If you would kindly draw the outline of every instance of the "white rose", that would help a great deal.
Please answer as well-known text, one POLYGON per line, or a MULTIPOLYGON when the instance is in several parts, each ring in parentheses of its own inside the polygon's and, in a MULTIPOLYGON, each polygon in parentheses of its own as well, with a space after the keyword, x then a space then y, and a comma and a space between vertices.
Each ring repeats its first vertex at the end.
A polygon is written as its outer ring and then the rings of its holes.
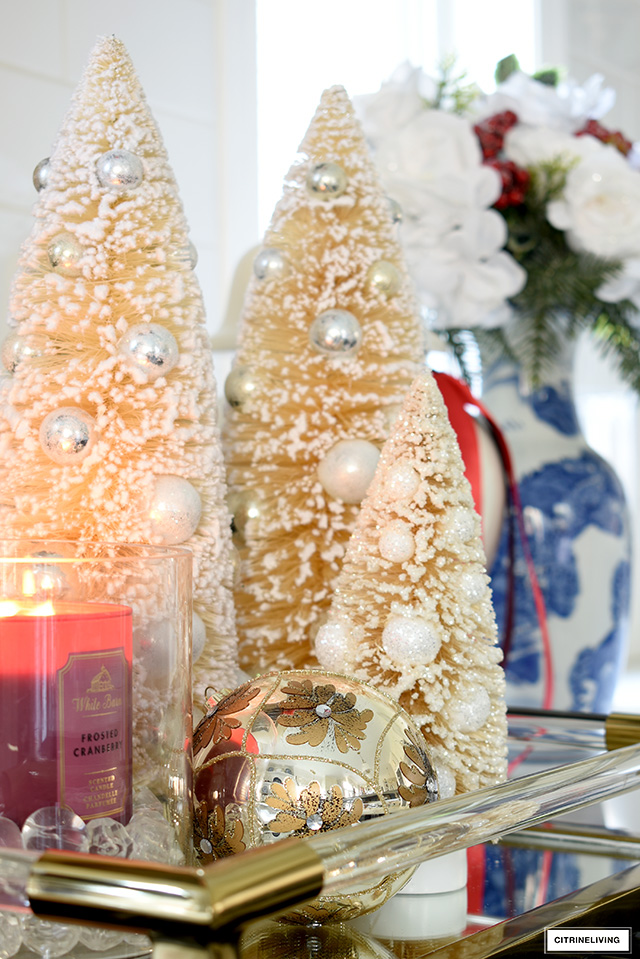
POLYGON ((614 147, 606 147, 588 156, 568 173, 563 198, 548 204, 547 218, 553 226, 566 232, 568 244, 578 252, 585 251, 606 259, 620 260, 640 256, 640 173, 630 168, 621 154, 614 147))
POLYGON ((588 135, 577 137, 549 127, 534 128, 524 125, 519 125, 509 130, 505 137, 504 150, 508 159, 523 167, 529 167, 557 159, 569 166, 574 162, 603 148, 603 144, 595 138, 588 135))
POLYGON ((425 107, 425 99, 433 99, 436 94, 436 84, 419 68, 414 68, 406 61, 396 69, 389 80, 383 83, 376 94, 358 96, 353 99, 353 105, 370 141, 376 147, 378 139, 388 137, 391 131, 400 129, 424 111, 425 107))
POLYGON ((613 279, 605 282, 596 291, 596 296, 605 302, 614 303, 627 299, 634 303, 636 307, 640 307, 640 259, 632 258, 625 261, 619 275, 613 279))
POLYGON ((615 101, 615 92, 610 88, 602 88, 603 76, 594 74, 582 86, 571 79, 552 87, 542 83, 517 70, 499 86, 494 94, 487 96, 476 105, 475 112, 482 118, 510 109, 517 115, 520 122, 539 127, 548 127, 572 133, 582 128, 589 118, 599 119, 611 109, 615 101))

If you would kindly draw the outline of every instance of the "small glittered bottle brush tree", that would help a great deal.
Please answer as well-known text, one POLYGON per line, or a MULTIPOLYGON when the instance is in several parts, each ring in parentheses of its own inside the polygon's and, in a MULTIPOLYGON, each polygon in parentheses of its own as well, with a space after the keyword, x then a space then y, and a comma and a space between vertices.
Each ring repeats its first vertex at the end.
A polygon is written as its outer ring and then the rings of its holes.
POLYGON ((229 405, 223 436, 235 533, 241 559, 236 601, 241 665, 252 672, 270 667, 291 668, 317 665, 312 649, 313 636, 326 611, 348 539, 391 422, 423 359, 422 335, 394 225, 397 212, 382 191, 361 130, 343 87, 327 89, 300 148, 301 158, 292 166, 257 259, 244 304, 237 355, 224 389, 229 405))
POLYGON ((503 671, 480 533, 480 519, 475 512, 459 449, 434 377, 427 371, 415 380, 385 446, 350 539, 328 618, 316 635, 315 652, 322 666, 371 683, 396 699, 421 726, 436 765, 442 797, 492 784, 506 777, 506 714, 503 671))
POLYGON ((193 552, 194 616, 195 696, 201 700, 206 683, 236 684, 236 652, 233 604, 233 556, 221 447, 216 418, 216 389, 200 291, 194 272, 195 257, 176 184, 163 144, 126 50, 116 38, 105 38, 97 43, 50 157, 33 172, 38 194, 33 230, 23 250, 10 301, 11 332, 1 354, 7 371, 0 436, 0 519, 4 535, 186 546, 193 552))

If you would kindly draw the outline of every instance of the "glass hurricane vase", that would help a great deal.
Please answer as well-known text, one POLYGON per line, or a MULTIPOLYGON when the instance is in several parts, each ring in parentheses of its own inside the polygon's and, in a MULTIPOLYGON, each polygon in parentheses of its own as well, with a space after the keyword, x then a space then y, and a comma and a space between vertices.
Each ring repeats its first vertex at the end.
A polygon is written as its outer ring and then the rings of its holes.
POLYGON ((609 711, 617 679, 624 664, 629 624, 630 580, 630 523, 623 489, 612 467, 588 445, 579 425, 573 393, 574 344, 568 343, 559 352, 542 385, 531 390, 518 366, 503 359, 483 369, 483 401, 502 429, 511 452, 522 508, 522 523, 545 608, 543 616, 536 607, 534 583, 513 512, 505 520, 498 551, 490 572, 507 678, 507 698, 509 705, 601 712, 609 711), (546 622, 547 635, 540 624, 546 622))

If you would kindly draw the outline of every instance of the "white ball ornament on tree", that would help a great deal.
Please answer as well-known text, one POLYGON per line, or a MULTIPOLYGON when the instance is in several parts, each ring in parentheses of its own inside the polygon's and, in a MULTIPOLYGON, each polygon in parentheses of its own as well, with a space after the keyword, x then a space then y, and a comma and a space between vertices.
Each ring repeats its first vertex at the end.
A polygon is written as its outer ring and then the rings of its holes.
POLYGON ((163 545, 177 545, 186 541, 194 534, 200 521, 202 506, 200 495, 193 485, 185 478, 170 473, 156 477, 149 512, 153 535, 160 537, 163 545))
POLYGON ((178 345, 172 333, 162 325, 153 323, 133 325, 118 343, 118 352, 125 360, 128 366, 143 374, 147 380, 153 381, 161 376, 167 375, 177 364, 179 357, 178 345))
POLYGON ((451 700, 446 708, 446 713, 450 724, 461 732, 466 733, 474 732, 484 726, 489 717, 491 710, 491 699, 486 688, 478 684, 462 683, 454 692, 451 700))
POLYGON ((306 183, 307 191, 311 196, 325 201, 337 198, 343 195, 348 185, 348 178, 346 173, 340 165, 334 162, 324 162, 313 165, 307 176, 306 183))
POLYGON ((38 193, 48 185, 50 173, 50 161, 48 156, 39 161, 34 169, 32 177, 33 184, 38 193))
POLYGON ((339 309, 332 309, 321 312, 312 322, 309 332, 310 343, 314 350, 325 355, 347 357, 353 356, 359 349, 362 343, 362 331, 359 321, 350 311, 339 309))
POLYGON ((459 578, 460 589, 466 601, 473 605, 479 602, 486 597, 487 577, 482 570, 472 568, 461 572, 459 578))
POLYGON ((418 472, 410 463, 400 461, 390 467, 384 481, 385 489, 391 498, 395 500, 410 500, 416 493, 420 485, 420 477, 418 472))
POLYGON ((380 532, 378 548, 381 556, 394 563, 402 563, 411 559, 415 551, 415 537, 409 524, 403 520, 391 520, 380 532))
POLYGON ((135 189, 142 183, 144 172, 142 160, 136 154, 124 149, 113 149, 101 155, 96 162, 96 172, 101 186, 112 192, 120 193, 135 189))
POLYGON ((257 279, 261 281, 280 279, 288 273, 288 264, 282 252, 276 248, 272 247, 262 248, 255 258, 253 265, 253 272, 257 279))
POLYGON ((69 233, 62 233, 54 238, 50 243, 47 250, 50 265, 57 272, 68 277, 78 276, 82 271, 82 260, 84 253, 83 247, 76 237, 69 233))
POLYGON ((374 263, 368 271, 367 278, 370 287, 374 292, 388 297, 398 292, 401 285, 401 277, 399 271, 395 265, 388 261, 381 260, 374 263))
POLYGON ((374 475, 380 453, 379 448, 369 441, 357 439, 351 440, 345 439, 337 442, 320 461, 317 472, 318 478, 325 491, 332 497, 348 504, 356 504, 361 502, 374 475))
POLYGON ((417 663, 425 665, 434 661, 441 647, 443 641, 437 623, 429 623, 425 619, 408 615, 400 615, 396 614, 389 617, 381 635, 382 646, 391 659, 397 662, 407 664, 417 663))
POLYGON ((325 669, 336 672, 341 672, 344 664, 344 656, 348 646, 350 634, 354 631, 347 622, 333 622, 321 625, 316 634, 314 645, 315 654, 321 666, 325 669))
POLYGON ((46 455, 59 465, 69 465, 81 462, 90 452, 95 442, 96 436, 95 419, 83 409, 75 407, 63 407, 48 414, 42 422, 39 431, 40 444, 46 455))

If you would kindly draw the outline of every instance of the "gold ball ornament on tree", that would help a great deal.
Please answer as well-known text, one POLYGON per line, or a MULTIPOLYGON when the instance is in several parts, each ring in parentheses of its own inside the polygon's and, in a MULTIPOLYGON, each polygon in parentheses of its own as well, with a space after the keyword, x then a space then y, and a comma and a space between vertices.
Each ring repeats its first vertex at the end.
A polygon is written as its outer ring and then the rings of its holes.
POLYGON ((306 178, 306 187, 310 196, 325 201, 335 199, 343 195, 348 185, 348 178, 343 168, 335 162, 322 162, 312 166, 306 178))
MULTIPOLYGON (((308 836, 345 827, 438 799, 438 784, 422 734, 409 715, 389 697, 369 685, 327 671, 303 670, 265 673, 217 700, 209 700, 210 709, 194 731, 195 851, 202 864, 283 838, 308 836)), ((380 907, 410 878, 412 870, 388 876, 367 888, 355 888, 339 896, 320 897, 291 911, 290 920, 301 922, 343 921, 380 907)))
POLYGON ((401 276, 399 271, 393 263, 383 260, 378 260, 370 268, 367 275, 368 282, 372 291, 387 297, 391 296, 399 291, 401 284, 401 276))
POLYGON ((254 394, 257 388, 257 382, 254 374, 249 368, 242 366, 236 366, 230 372, 226 378, 224 386, 225 397, 232 408, 239 408, 254 394))

